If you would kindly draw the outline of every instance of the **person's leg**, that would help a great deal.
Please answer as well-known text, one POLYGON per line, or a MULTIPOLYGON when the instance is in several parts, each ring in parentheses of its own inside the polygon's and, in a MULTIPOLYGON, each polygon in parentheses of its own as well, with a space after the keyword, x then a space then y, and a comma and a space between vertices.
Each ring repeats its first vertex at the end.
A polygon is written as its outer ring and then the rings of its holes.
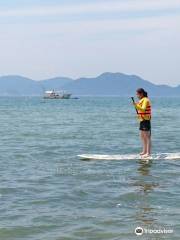
POLYGON ((144 131, 141 130, 140 133, 142 143, 143 149, 143 151, 139 154, 142 155, 143 155, 147 153, 146 144, 145 134, 144 131))
POLYGON ((147 133, 147 154, 150 155, 151 153, 151 133, 149 130, 147 133))
POLYGON ((144 133, 145 143, 146 155, 148 155, 148 157, 151 153, 151 135, 150 131, 145 131, 144 133))

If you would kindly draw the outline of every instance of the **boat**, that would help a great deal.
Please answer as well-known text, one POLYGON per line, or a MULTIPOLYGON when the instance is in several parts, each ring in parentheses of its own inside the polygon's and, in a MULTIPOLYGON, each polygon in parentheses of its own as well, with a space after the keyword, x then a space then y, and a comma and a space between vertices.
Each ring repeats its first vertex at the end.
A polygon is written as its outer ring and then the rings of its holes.
POLYGON ((47 99, 68 99, 70 98, 72 94, 70 93, 65 92, 67 91, 59 91, 51 90, 49 91, 45 91, 44 93, 44 97, 42 98, 47 99))

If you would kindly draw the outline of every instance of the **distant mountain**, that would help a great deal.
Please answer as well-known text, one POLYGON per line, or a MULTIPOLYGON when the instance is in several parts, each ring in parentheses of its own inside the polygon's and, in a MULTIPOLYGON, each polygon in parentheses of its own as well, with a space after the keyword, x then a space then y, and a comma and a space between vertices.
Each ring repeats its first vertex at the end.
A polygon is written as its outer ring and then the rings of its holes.
POLYGON ((151 96, 180 96, 180 85, 177 87, 171 87, 167 85, 156 85, 139 77, 135 75, 128 75, 121 73, 107 73, 100 74, 100 76, 93 78, 80 78, 76 80, 69 78, 63 77, 59 77, 45 80, 37 81, 24 77, 20 76, 6 76, 0 77, 0 95, 2 96, 13 95, 11 96, 34 95, 42 95, 44 90, 49 90, 53 89, 58 90, 65 90, 69 91, 74 95, 97 95, 101 96, 104 95, 109 95, 128 96, 133 95, 137 88, 142 87, 146 89, 151 96))
POLYGON ((95 78, 81 78, 71 82, 64 86, 66 90, 73 92, 74 94, 81 95, 115 95, 126 96, 133 95, 136 90, 136 89, 141 87, 147 89, 150 95, 157 96, 174 96, 179 95, 180 97, 180 86, 178 87, 172 87, 165 85, 156 85, 148 81, 144 80, 138 76, 134 75, 128 75, 120 73, 104 73, 99 76, 95 78))
POLYGON ((56 90, 61 90, 65 84, 69 83, 74 80, 69 78, 61 77, 54 78, 40 81, 35 81, 31 79, 25 77, 13 75, 9 75, 11 76, 4 76, 0 77, 0 95, 3 96, 33 96, 42 95, 45 90, 53 89, 56 90))
POLYGON ((46 90, 50 89, 59 90, 62 88, 63 88, 64 85, 69 83, 73 81, 72 79, 64 77, 58 77, 49 79, 46 80, 38 81, 39 85, 40 83, 41 88, 45 89, 46 90))
POLYGON ((8 95, 12 96, 29 95, 39 95, 41 91, 41 90, 38 84, 34 81, 28 78, 20 76, 12 75, 8 76, 6 76, 0 77, 0 95, 6 96, 8 95))

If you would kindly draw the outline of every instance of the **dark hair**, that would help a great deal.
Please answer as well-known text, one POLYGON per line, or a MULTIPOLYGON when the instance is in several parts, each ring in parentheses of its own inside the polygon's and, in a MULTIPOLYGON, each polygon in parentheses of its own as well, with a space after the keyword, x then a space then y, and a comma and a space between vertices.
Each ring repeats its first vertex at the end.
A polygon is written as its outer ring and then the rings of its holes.
POLYGON ((148 97, 148 93, 142 88, 138 88, 140 89, 137 89, 137 93, 138 93, 143 95, 143 97, 148 97))

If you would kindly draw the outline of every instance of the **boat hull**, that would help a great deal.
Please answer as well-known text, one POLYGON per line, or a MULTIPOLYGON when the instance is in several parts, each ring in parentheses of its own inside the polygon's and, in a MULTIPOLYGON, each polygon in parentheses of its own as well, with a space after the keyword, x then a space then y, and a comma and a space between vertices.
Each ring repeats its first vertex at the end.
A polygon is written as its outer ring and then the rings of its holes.
POLYGON ((52 96, 45 96, 42 98, 47 99, 70 99, 71 95, 72 94, 62 94, 64 95, 52 96))

